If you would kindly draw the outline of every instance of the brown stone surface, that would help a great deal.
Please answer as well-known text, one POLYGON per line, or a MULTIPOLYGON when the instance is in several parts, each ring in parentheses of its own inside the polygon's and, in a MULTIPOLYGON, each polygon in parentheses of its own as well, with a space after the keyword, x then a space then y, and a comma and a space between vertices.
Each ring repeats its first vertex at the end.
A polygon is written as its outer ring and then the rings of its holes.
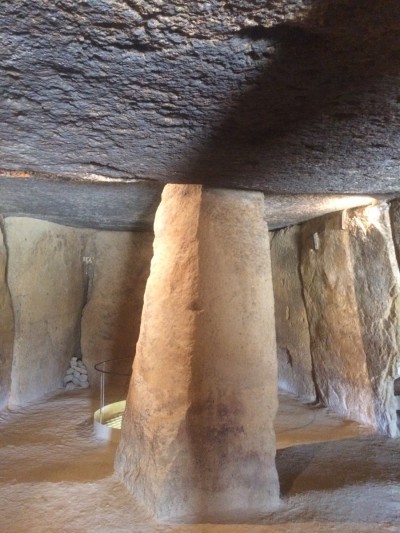
POLYGON ((299 268, 299 251, 300 226, 294 226, 287 229, 271 233, 271 257, 275 304, 275 316, 277 340, 278 366, 278 385, 284 390, 294 394, 304 400, 315 400, 316 394, 312 375, 313 371, 311 357, 309 328, 302 290, 302 285, 299 268))
POLYGON ((13 347, 14 335, 14 320, 10 294, 8 287, 6 276, 7 270, 7 251, 4 240, 3 227, 3 222, 0 218, 0 410, 7 404, 11 383, 11 371, 13 347))
POLYGON ((62 380, 70 359, 75 354, 79 340, 78 329, 83 296, 81 243, 77 236, 76 230, 47 222, 25 218, 7 218, 5 224, 9 255, 8 278, 15 316, 15 336, 10 404, 21 404, 38 397, 62 385, 62 380))
MULTIPOLYGON (((114 358, 133 358, 139 331, 145 286, 148 276, 152 252, 153 233, 116 232, 102 231, 100 232, 91 232, 86 244, 85 255, 91 261, 86 266, 88 289, 88 301, 83 312, 81 332, 81 346, 83 359, 88 368, 89 380, 92 385, 98 383, 99 373, 94 370, 94 365, 99 362, 114 358)), ((113 370, 130 371, 131 361, 121 361, 113 370)), ((129 381, 129 377, 120 379, 121 383, 129 381)))
POLYGON ((275 465, 275 439, 273 427, 277 404, 275 328, 267 226, 263 221, 263 196, 257 193, 211 190, 202 190, 201 186, 169 186, 165 188, 155 223, 154 256, 146 289, 141 327, 120 444, 115 469, 131 491, 160 519, 185 517, 193 522, 233 516, 239 512, 247 516, 265 511, 277 505, 279 489, 275 465))
POLYGON ((310 329, 312 354, 318 390, 323 402, 340 414, 377 427, 381 431, 394 436, 397 432, 393 390, 393 380, 398 359, 399 301, 400 278, 395 258, 387 207, 374 206, 347 212, 345 216, 335 215, 307 223, 303 226, 302 238, 301 270, 310 329))

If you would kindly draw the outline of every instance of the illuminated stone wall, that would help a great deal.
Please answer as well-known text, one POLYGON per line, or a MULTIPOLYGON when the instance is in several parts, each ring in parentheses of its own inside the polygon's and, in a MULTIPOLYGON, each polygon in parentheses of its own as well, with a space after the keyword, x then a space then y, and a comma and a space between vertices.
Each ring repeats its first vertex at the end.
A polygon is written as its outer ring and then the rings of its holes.
MULTIPOLYGON (((297 280, 289 285, 294 296, 287 295, 288 273, 279 271, 284 284, 279 283, 277 274, 274 286, 276 300, 278 351, 280 355, 280 380, 287 384, 287 357, 284 352, 290 341, 295 345, 291 352, 291 391, 301 397, 303 383, 313 378, 319 400, 341 415, 372 425, 384 433, 394 436, 397 432, 396 408, 393 383, 398 374, 400 323, 400 277, 393 239, 388 205, 382 204, 342 212, 310 221, 289 232, 279 232, 273 239, 282 241, 287 249, 286 255, 294 258, 300 249, 297 280), (296 285, 301 283, 309 327, 312 367, 305 368, 303 362, 308 356, 307 344, 302 343, 305 334, 298 310, 296 317, 297 337, 284 313, 291 315, 291 309, 299 299, 295 289, 296 285), (292 239, 293 232, 298 232, 298 242, 292 239), (289 310, 279 304, 285 300, 289 310)), ((276 246, 272 245, 273 270, 279 265, 284 268, 276 246)), ((296 267, 291 270, 295 278, 296 267)))
POLYGON ((41 220, 22 217, 9 217, 4 220, 3 230, 7 246, 0 242, 0 409, 8 403, 21 405, 63 386, 63 379, 72 356, 82 357, 88 368, 90 385, 97 385, 98 377, 93 367, 96 362, 117 357, 133 357, 139 328, 144 289, 148 275, 153 237, 151 233, 112 232, 72 228, 41 220), (13 329, 15 317, 15 339, 13 329))
POLYGON ((301 271, 311 335, 311 345, 317 383, 322 401, 341 414, 374 425, 382 431, 393 435, 396 431, 396 418, 393 387, 398 357, 399 297, 400 280, 398 266, 395 257, 387 205, 348 211, 344 216, 330 216, 325 219, 304 224, 302 238, 301 271))

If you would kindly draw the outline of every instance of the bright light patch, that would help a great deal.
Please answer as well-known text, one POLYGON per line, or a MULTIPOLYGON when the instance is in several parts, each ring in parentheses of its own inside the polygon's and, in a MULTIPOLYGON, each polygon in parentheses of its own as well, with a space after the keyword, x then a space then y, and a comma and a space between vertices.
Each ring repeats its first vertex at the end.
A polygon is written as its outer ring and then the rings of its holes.
POLYGON ((344 210, 352 208, 365 206, 376 203, 376 199, 370 196, 337 196, 322 200, 323 209, 332 212, 344 210))
POLYGON ((379 225, 380 223, 380 219, 383 211, 387 209, 387 204, 374 204, 376 205, 371 205, 367 206, 364 212, 366 217, 370 223, 371 224, 375 225, 379 225))

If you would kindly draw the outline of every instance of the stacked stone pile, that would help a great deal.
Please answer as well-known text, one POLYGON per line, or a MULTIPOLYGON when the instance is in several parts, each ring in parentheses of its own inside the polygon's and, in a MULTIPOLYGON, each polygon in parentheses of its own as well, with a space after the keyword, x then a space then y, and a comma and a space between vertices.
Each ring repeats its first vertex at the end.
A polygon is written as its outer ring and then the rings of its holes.
POLYGON ((70 362, 70 366, 68 369, 64 378, 64 385, 67 390, 72 390, 78 388, 85 388, 89 387, 88 376, 88 372, 86 367, 82 360, 76 357, 72 357, 70 362))

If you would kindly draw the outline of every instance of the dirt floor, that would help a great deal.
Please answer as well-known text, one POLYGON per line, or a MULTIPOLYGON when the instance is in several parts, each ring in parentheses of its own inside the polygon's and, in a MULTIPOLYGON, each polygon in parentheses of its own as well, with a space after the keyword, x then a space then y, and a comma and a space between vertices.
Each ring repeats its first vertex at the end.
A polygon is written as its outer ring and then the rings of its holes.
POLYGON ((278 445, 277 464, 281 483, 282 503, 279 511, 260 517, 254 524, 188 525, 157 524, 138 506, 122 484, 113 475, 113 459, 116 446, 96 439, 93 434, 92 414, 98 403, 88 389, 69 393, 60 392, 27 407, 0 413, 0 533, 117 533, 121 532, 148 533, 243 533, 280 532, 284 533, 335 532, 400 532, 400 439, 393 440, 377 436, 355 423, 341 420, 322 408, 301 405, 289 396, 282 396, 276 424, 278 445))

